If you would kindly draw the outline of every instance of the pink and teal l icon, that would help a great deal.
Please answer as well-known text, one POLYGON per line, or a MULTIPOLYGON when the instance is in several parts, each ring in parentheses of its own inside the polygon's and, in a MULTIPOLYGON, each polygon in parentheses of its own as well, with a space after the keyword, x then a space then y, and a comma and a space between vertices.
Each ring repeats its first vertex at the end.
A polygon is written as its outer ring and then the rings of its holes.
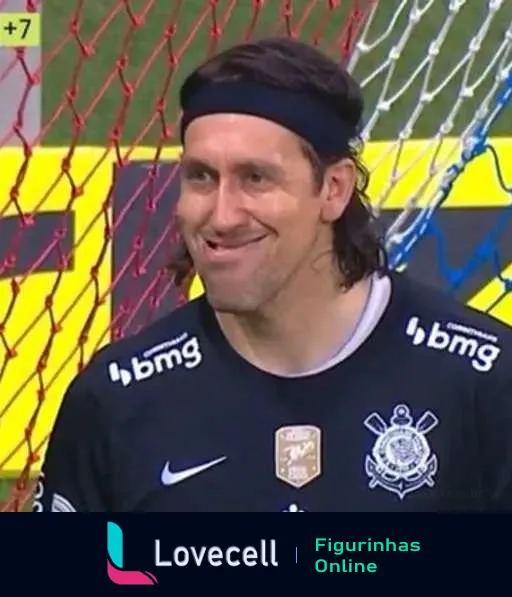
POLYGON ((157 584, 157 579, 149 572, 133 570, 123 570, 123 533, 121 528, 115 523, 107 522, 107 569, 110 580, 116 584, 121 585, 152 585, 157 584))

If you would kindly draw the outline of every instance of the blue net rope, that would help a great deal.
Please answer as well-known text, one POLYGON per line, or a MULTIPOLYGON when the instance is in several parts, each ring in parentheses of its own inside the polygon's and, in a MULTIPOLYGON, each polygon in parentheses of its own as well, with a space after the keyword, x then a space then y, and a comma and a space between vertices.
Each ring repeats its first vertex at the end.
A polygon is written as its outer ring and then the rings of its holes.
POLYGON ((505 234, 512 238, 512 186, 507 184, 502 161, 490 139, 492 126, 508 107, 512 98, 512 73, 510 73, 495 99, 495 104, 487 117, 477 122, 458 160, 448 168, 439 189, 439 197, 435 204, 424 209, 406 232, 401 235, 398 240, 392 239, 388 246, 388 253, 391 267, 397 269, 407 265, 422 242, 430 237, 434 241, 437 264, 440 273, 444 280, 447 291, 453 293, 480 268, 487 264, 491 266, 495 276, 502 284, 502 291, 485 310, 490 312, 503 298, 507 293, 512 292, 512 277, 504 276, 503 272, 508 264, 504 263, 498 248, 500 240, 505 234), (438 221, 440 211, 458 178, 464 174, 468 166, 476 159, 486 153, 490 156, 495 172, 495 179, 503 191, 509 196, 508 205, 500 209, 496 221, 468 256, 463 264, 453 267, 448 263, 447 246, 450 241, 438 221))

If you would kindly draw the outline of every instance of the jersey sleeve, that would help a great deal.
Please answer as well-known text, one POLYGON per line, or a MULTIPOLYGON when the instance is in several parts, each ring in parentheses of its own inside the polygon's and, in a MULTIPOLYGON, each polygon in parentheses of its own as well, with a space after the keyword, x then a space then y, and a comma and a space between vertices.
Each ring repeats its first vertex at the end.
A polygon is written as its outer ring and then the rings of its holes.
POLYGON ((63 399, 52 430, 40 475, 33 497, 32 512, 103 512, 109 509, 107 476, 108 464, 108 436, 105 415, 95 396, 88 390, 83 374, 79 374, 71 383, 63 399))
POLYGON ((477 424, 481 457, 482 487, 485 498, 485 509, 492 511, 503 511, 512 512, 512 346, 506 351, 500 369, 497 373, 484 380, 477 394, 478 407, 477 412, 477 424))

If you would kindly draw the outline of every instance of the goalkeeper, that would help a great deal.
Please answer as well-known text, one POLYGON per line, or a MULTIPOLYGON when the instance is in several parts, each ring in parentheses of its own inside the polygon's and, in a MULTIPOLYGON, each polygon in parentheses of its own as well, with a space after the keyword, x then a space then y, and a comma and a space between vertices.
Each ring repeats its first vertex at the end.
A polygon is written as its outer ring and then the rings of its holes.
POLYGON ((512 332, 500 323, 388 269, 382 241, 368 207, 368 173, 361 160, 359 134, 364 104, 359 86, 343 68, 317 50, 294 40, 277 38, 232 47, 199 66, 181 87, 182 135, 181 191, 177 208, 183 243, 172 265, 174 280, 180 284, 196 270, 204 283, 205 293, 139 333, 102 349, 68 387, 52 432, 33 506, 36 512, 301 512, 512 511, 512 332))

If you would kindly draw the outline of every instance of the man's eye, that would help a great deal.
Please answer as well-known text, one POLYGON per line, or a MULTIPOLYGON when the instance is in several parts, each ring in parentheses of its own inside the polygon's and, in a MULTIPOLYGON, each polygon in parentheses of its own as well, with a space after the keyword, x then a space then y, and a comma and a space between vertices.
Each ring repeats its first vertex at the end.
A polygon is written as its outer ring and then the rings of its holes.
POLYGON ((204 182, 208 181, 212 178, 209 173, 203 170, 193 170, 189 171, 186 171, 184 174, 185 179, 193 181, 204 182))
POLYGON ((246 175, 246 179, 250 184, 259 185, 267 181, 267 179, 262 173, 258 172, 250 172, 246 175))

